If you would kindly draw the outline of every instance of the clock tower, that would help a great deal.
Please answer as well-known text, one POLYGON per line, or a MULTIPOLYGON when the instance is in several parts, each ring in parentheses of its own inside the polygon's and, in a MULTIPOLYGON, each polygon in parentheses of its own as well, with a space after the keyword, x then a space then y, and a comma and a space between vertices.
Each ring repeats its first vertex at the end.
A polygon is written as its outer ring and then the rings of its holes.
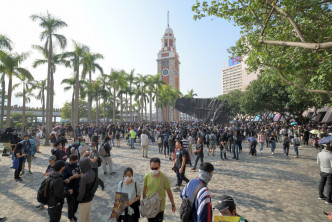
MULTIPOLYGON (((165 85, 170 85, 174 88, 180 89, 180 73, 179 66, 180 64, 179 60, 179 56, 176 50, 176 39, 173 31, 169 26, 169 15, 168 17, 168 24, 161 39, 161 48, 158 54, 157 61, 157 73, 161 73, 161 79, 167 84, 165 85)), ((169 121, 180 121, 180 115, 179 111, 175 110, 176 109, 169 108, 169 121)), ((159 109, 159 115, 158 119, 163 121, 167 121, 166 116, 167 109, 159 109)))

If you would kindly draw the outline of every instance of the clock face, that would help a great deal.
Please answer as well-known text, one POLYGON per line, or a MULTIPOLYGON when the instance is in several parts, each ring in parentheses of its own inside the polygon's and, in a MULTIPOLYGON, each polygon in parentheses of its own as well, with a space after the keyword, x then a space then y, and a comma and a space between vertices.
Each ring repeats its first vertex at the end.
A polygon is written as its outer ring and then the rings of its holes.
POLYGON ((168 76, 169 72, 169 70, 167 69, 163 69, 162 72, 163 77, 164 76, 168 76))

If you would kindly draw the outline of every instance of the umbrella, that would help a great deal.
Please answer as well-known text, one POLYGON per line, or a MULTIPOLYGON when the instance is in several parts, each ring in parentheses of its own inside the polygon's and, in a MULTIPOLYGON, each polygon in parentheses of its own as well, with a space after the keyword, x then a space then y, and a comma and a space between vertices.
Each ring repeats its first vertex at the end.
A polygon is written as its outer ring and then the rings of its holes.
POLYGON ((332 142, 332 136, 327 136, 329 137, 323 137, 323 138, 319 140, 319 144, 323 144, 327 143, 332 142))
POLYGON ((316 134, 316 135, 320 134, 319 130, 311 130, 310 133, 312 134, 316 134))
POLYGON ((291 125, 297 125, 299 123, 295 122, 292 122, 291 125))

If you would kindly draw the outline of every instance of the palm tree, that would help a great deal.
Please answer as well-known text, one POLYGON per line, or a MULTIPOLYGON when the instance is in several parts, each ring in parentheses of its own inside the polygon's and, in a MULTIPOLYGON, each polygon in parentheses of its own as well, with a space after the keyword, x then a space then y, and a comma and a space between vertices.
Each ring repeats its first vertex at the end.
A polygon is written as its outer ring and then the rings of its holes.
POLYGON ((125 76, 123 71, 119 72, 112 69, 111 72, 111 73, 108 77, 108 82, 109 86, 113 89, 113 123, 115 123, 115 118, 116 110, 116 100, 117 92, 120 88, 121 87, 125 86, 126 84, 125 76))
MULTIPOLYGON (((198 96, 197 95, 192 88, 189 92, 188 90, 187 93, 184 97, 189 98, 194 98, 194 96, 198 96)), ((186 116, 187 118, 186 118, 188 122, 188 115, 187 113, 186 116)), ((191 120, 191 115, 190 118, 191 120)))
POLYGON ((173 88, 171 92, 171 98, 170 105, 173 109, 173 121, 177 120, 177 121, 180 119, 175 118, 176 114, 178 111, 175 110, 175 106, 176 100, 182 96, 182 94, 179 89, 175 88, 173 88))
MULTIPOLYGON (((52 127, 53 104, 54 94, 54 80, 53 76, 54 70, 52 70, 52 62, 54 45, 53 44, 53 37, 62 49, 66 48, 67 40, 63 35, 56 33, 57 30, 64 27, 67 27, 67 24, 63 21, 54 17, 53 17, 48 11, 46 15, 32 15, 31 18, 34 21, 39 21, 39 25, 43 30, 40 36, 41 41, 45 40, 44 50, 47 50, 48 55, 47 56, 48 61, 47 78, 47 96, 46 113, 47 111, 46 118, 46 135, 49 134, 52 127)), ((45 141, 45 145, 49 145, 49 141, 47 138, 45 141)))
POLYGON ((65 52, 63 53, 63 57, 64 59, 68 59, 67 64, 67 66, 71 66, 74 70, 75 76, 75 87, 74 108, 72 119, 72 123, 74 128, 79 124, 79 104, 80 86, 79 88, 80 82, 80 73, 79 69, 83 62, 83 58, 85 54, 89 52, 89 48, 86 46, 82 44, 76 43, 78 42, 73 41, 74 51, 69 52, 65 52))
POLYGON ((25 78, 33 79, 31 74, 28 70, 21 67, 20 68, 20 63, 22 62, 27 58, 29 54, 27 53, 18 54, 16 53, 2 53, 4 52, 0 53, 1 69, 8 77, 9 81, 8 82, 8 88, 7 109, 7 114, 6 123, 7 127, 10 127, 10 121, 11 105, 13 86, 13 77, 16 77, 21 79, 27 77, 25 78))
MULTIPOLYGON (((25 122, 26 118, 25 117, 26 103, 28 103, 31 101, 31 97, 35 97, 34 96, 32 92, 34 88, 33 76, 22 76, 21 80, 23 91, 15 94, 16 97, 21 97, 23 100, 22 118, 22 122, 21 131, 23 134, 25 131, 25 122)), ((16 84, 15 88, 19 85, 21 84, 16 84)))
POLYGON ((34 89, 38 89, 38 91, 35 97, 36 99, 41 101, 42 105, 42 125, 46 124, 45 123, 45 92, 47 88, 47 79, 39 81, 37 81, 34 86, 34 89))
POLYGON ((141 109, 141 119, 143 122, 144 118, 144 105, 146 101, 146 93, 145 95, 146 90, 147 80, 147 76, 141 75, 143 74, 138 74, 138 78, 137 76, 135 83, 138 85, 136 86, 140 89, 141 109))
POLYGON ((6 49, 11 51, 12 49, 12 42, 6 35, 0 34, 0 50, 2 49, 6 49))
POLYGON ((98 78, 100 80, 101 84, 101 86, 103 90, 101 94, 101 96, 103 99, 103 119, 105 123, 107 119, 108 121, 108 111, 106 109, 106 104, 108 100, 109 102, 112 95, 111 91, 109 91, 107 90, 108 82, 108 75, 104 74, 100 74, 102 75, 98 78))
POLYGON ((164 80, 161 79, 161 77, 160 73, 157 74, 152 77, 152 80, 154 87, 153 86, 154 92, 156 103, 156 119, 158 123, 159 120, 159 111, 158 98, 160 87, 165 84, 164 80))
MULTIPOLYGON (((96 60, 101 59, 103 59, 103 55, 96 53, 86 52, 83 57, 82 60, 83 67, 82 74, 82 79, 84 79, 86 78, 86 74, 89 74, 89 83, 91 83, 92 79, 92 72, 93 74, 96 70, 96 69, 100 71, 101 75, 103 73, 103 69, 102 68, 96 61, 96 60)), ((92 99, 90 95, 88 93, 88 123, 92 122, 91 121, 91 115, 92 103, 92 99)))
POLYGON ((134 73, 135 69, 132 69, 130 73, 128 74, 127 74, 126 78, 126 82, 127 82, 129 89, 128 87, 128 92, 130 99, 130 122, 129 120, 130 124, 133 120, 133 108, 132 97, 134 94, 134 89, 133 85, 135 81, 135 78, 134 73))

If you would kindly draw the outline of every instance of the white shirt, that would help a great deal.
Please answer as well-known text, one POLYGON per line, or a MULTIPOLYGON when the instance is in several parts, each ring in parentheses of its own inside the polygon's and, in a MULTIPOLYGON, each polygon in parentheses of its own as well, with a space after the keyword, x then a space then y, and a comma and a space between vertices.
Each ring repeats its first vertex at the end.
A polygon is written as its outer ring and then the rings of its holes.
POLYGON ((148 146, 149 142, 148 137, 146 134, 141 134, 141 146, 148 146))
MULTIPOLYGON (((130 201, 136 198, 136 195, 139 195, 139 197, 141 193, 141 189, 139 183, 136 182, 136 188, 136 189, 135 190, 135 180, 133 180, 133 182, 128 185, 126 185, 126 183, 122 181, 120 181, 118 185, 118 189, 117 192, 121 192, 129 194, 128 195, 128 197, 129 201, 130 201), (122 187, 121 189, 121 185, 122 183, 122 187), (136 190, 137 189, 137 192, 136 194, 136 190)), ((134 213, 134 211, 129 205, 128 209, 128 213, 129 215, 133 215, 134 213)), ((121 214, 124 215, 124 214, 125 213, 121 214)))

